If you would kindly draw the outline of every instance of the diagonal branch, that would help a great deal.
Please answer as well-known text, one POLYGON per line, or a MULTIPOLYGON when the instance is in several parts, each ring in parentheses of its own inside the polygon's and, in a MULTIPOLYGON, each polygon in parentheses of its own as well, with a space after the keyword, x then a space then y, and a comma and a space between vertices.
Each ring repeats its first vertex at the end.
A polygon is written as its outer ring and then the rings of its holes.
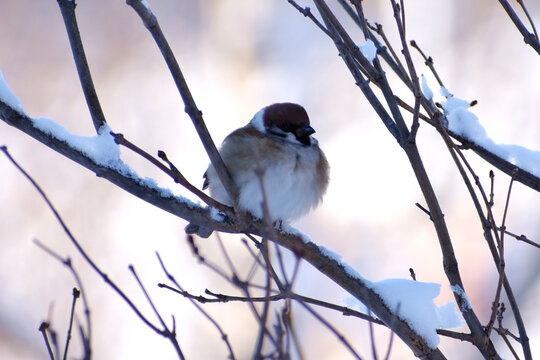
MULTIPOLYGON (((540 55, 540 41, 535 33, 530 33, 522 22, 519 17, 514 10, 507 0, 499 0, 499 2, 516 27, 523 37, 524 42, 529 45, 540 55)), ((534 23, 531 20, 527 12, 525 11, 528 18, 533 28, 533 31, 535 31, 534 23)))
POLYGON ((187 200, 163 194, 158 188, 148 186, 142 179, 119 171, 98 163, 88 155, 73 147, 68 143, 57 138, 35 127, 31 118, 16 111, 0 99, 0 118, 10 125, 20 130, 66 157, 94 172, 97 176, 108 180, 119 187, 137 197, 181 218, 200 224, 204 224, 219 231, 234 232, 237 226, 233 220, 227 217, 224 221, 217 221, 212 217, 210 209, 199 206, 187 200))
MULTIPOLYGON (((216 221, 211 215, 209 209, 205 209, 186 202, 174 197, 165 196, 157 189, 146 186, 137 178, 131 177, 116 170, 97 163, 87 155, 76 149, 72 148, 69 144, 54 137, 34 127, 31 119, 27 116, 16 111, 0 100, 0 118, 61 154, 69 158, 92 171, 128 192, 160 208, 188 221, 195 221, 199 224, 211 227, 217 231, 233 233, 249 233, 262 236, 264 226, 260 220, 251 221, 247 225, 242 226, 228 218, 223 221, 216 221)), ((385 304, 378 294, 374 292, 362 278, 356 277, 341 263, 329 257, 315 244, 311 242, 305 242, 302 236, 283 232, 276 230, 270 240, 286 248, 311 264, 322 273, 370 308, 377 317, 387 324, 391 324, 394 331, 414 352, 417 356, 428 359, 445 359, 439 349, 431 349, 422 337, 415 333, 405 321, 399 318, 385 304)))
POLYGON ((240 213, 238 210, 238 190, 217 149, 210 135, 202 116, 202 112, 198 109, 178 63, 160 27, 156 18, 150 10, 146 2, 139 0, 126 0, 127 4, 135 10, 153 37, 163 56, 167 64, 185 105, 185 111, 190 117, 212 164, 216 170, 220 180, 224 186, 233 204, 236 213, 240 213))
POLYGON ((89 67, 80 35, 75 14, 76 5, 75 1, 65 0, 58 0, 58 2, 65 25, 76 66, 83 91, 91 116, 95 130, 99 133, 100 129, 106 122, 92 79, 89 67))
POLYGON ((171 177, 175 182, 180 184, 204 201, 207 205, 212 206, 227 215, 233 216, 231 208, 213 199, 189 182, 183 175, 168 159, 166 155, 163 151, 158 151, 158 156, 167 163, 169 164, 170 168, 168 168, 152 156, 128 140, 121 134, 111 132, 112 137, 113 136, 116 143, 124 146, 147 160, 171 177))

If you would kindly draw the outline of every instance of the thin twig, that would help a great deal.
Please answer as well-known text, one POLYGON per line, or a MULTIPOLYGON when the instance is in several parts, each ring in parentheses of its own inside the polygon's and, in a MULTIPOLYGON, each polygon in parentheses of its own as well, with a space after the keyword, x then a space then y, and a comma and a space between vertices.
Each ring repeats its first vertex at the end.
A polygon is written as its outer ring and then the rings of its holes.
POLYGON ((413 115, 413 119, 410 132, 408 138, 408 142, 414 142, 419 126, 419 117, 420 107, 423 97, 420 88, 419 80, 408 46, 406 35, 405 12, 403 1, 400 1, 400 6, 398 6, 395 0, 391 0, 394 10, 394 16, 397 24, 398 32, 399 32, 402 46, 402 53, 405 58, 412 86, 412 91, 415 98, 415 102, 413 115))
POLYGON ((492 312, 488 324, 486 328, 486 335, 489 337, 495 321, 497 314, 499 306, 499 302, 503 285, 505 274, 504 269, 505 269, 504 246, 504 231, 506 228, 506 220, 510 199, 511 191, 515 176, 512 176, 509 186, 503 215, 502 222, 500 228, 502 228, 498 245, 499 255, 500 260, 498 267, 499 275, 499 279, 497 285, 495 296, 492 307, 492 312))
POLYGON ((133 8, 142 20, 145 26, 150 32, 162 54, 166 63, 170 70, 174 81, 185 105, 185 111, 190 117, 212 164, 216 170, 219 179, 226 190, 233 204, 236 214, 242 214, 238 207, 238 189, 224 163, 214 143, 203 119, 202 113, 198 108, 193 97, 178 63, 170 46, 162 31, 156 18, 146 3, 141 0, 126 0, 127 4, 133 8))
POLYGON ((164 330, 169 331, 168 328, 160 314, 151 298, 148 292, 144 286, 135 269, 133 265, 131 263, 128 267, 128 268, 134 277, 148 302, 156 315, 159 321, 162 325, 164 329, 164 330))
POLYGON ((492 208, 494 205, 494 178, 495 176, 493 170, 490 170, 489 174, 490 182, 490 191, 489 198, 488 207, 492 208))
POLYGON ((494 329, 503 339, 505 343, 510 350, 516 360, 519 360, 519 357, 517 353, 510 342, 507 336, 508 335, 509 335, 515 340, 519 342, 521 342, 519 338, 518 338, 507 330, 503 328, 502 321, 503 321, 504 313, 506 309, 504 303, 501 303, 501 305, 498 314, 497 313, 498 328, 494 328, 494 329))
POLYGON ((416 42, 417 41, 411 40, 410 45, 417 50, 424 59, 425 63, 425 64, 430 70, 434 76, 440 87, 444 87, 444 85, 434 66, 434 62, 432 57, 430 55, 429 57, 425 55, 425 54, 420 48, 416 42))
POLYGON ((291 278, 290 282, 290 286, 291 290, 294 285, 296 279, 299 272, 300 265, 301 261, 301 260, 295 253, 295 264, 291 278))
POLYGON ((431 212, 423 206, 421 204, 417 203, 415 203, 416 206, 426 214, 428 215, 430 220, 433 221, 433 219, 431 215, 431 212))
POLYGON ((331 33, 326 29, 312 13, 310 8, 308 7, 303 8, 297 3, 293 0, 287 0, 289 3, 303 15, 308 18, 321 30, 327 35, 330 37, 332 37, 331 33))
POLYGON ((226 249, 219 233, 215 233, 216 237, 218 241, 219 246, 232 274, 233 274, 233 277, 238 277, 238 273, 226 249))
POLYGON ((316 319, 329 329, 331 333, 333 333, 338 339, 349 351, 355 359, 362 360, 361 356, 357 352, 343 335, 331 324, 319 314, 308 305, 302 301, 296 301, 305 309, 316 319))
POLYGON ((47 330, 49 329, 49 323, 44 321, 40 325, 39 330, 42 334, 51 360, 56 360, 47 334, 47 330))
MULTIPOLYGON (((373 360, 378 360, 378 356, 375 342, 375 338, 374 333, 373 324, 372 322, 368 322, 368 326, 369 332, 370 342, 372 353, 373 360)), ((371 314, 368 310, 368 315, 372 315, 371 314)))
POLYGON ((226 214, 230 217, 233 215, 231 209, 227 206, 215 200, 190 183, 182 174, 168 159, 166 155, 163 151, 158 151, 158 156, 170 166, 168 168, 155 158, 125 138, 123 134, 111 132, 112 137, 113 136, 116 143, 124 146, 147 160, 173 179, 177 183, 183 186, 198 197, 207 204, 226 214))
POLYGON ((191 249, 194 256, 197 257, 198 261, 206 265, 216 273, 228 281, 231 281, 231 276, 228 275, 227 272, 222 269, 216 264, 206 259, 206 257, 201 254, 198 247, 195 242, 195 237, 187 233, 186 239, 191 249))
MULTIPOLYGON (((263 217, 264 231, 261 241, 261 247, 260 251, 265 262, 266 272, 266 284, 265 291, 266 297, 269 297, 272 290, 272 278, 271 271, 273 271, 271 264, 268 239, 274 232, 273 228, 263 180, 265 171, 262 167, 259 160, 259 153, 255 154, 257 164, 255 169, 255 173, 258 179, 262 196, 262 202, 261 204, 263 217)), ((270 307, 270 300, 266 300, 263 305, 263 310, 259 322, 259 332, 256 343, 254 353, 254 359, 263 359, 262 350, 264 343, 264 339, 267 332, 266 324, 270 307)))
POLYGON ((540 39, 534 23, 527 9, 524 4, 523 0, 516 0, 519 5, 520 5, 528 20, 533 30, 534 35, 537 41, 540 41, 540 39))
MULTIPOLYGON (((439 124, 438 129, 445 142, 470 194, 472 200, 475 207, 484 231, 484 236, 489 248, 496 266, 498 268, 500 260, 495 243, 498 242, 498 232, 493 230, 495 226, 494 218, 491 209, 490 202, 487 197, 478 177, 460 149, 451 139, 445 127, 439 124), (464 168, 461 162, 463 163, 473 178, 480 192, 486 206, 488 213, 488 219, 484 214, 479 200, 475 192, 464 168), (496 236, 496 242, 492 237, 496 236)), ((531 359, 531 353, 526 330, 518 305, 509 282, 506 276, 504 276, 503 285, 510 304, 520 335, 524 340, 521 342, 524 354, 527 360, 531 359)), ((458 300, 458 304, 461 309, 461 304, 458 300)))
POLYGON ((168 285, 161 283, 157 286, 170 290, 190 299, 197 301, 203 304, 208 303, 245 302, 255 302, 276 301, 290 299, 295 299, 307 303, 321 307, 341 312, 345 316, 350 316, 359 318, 380 325, 386 325, 382 321, 369 315, 363 313, 350 308, 309 297, 290 292, 281 292, 273 295, 260 297, 255 297, 235 296, 212 292, 211 290, 207 289, 204 292, 214 298, 205 297, 200 295, 195 295, 183 290, 176 289, 168 285))
MULTIPOLYGON (((226 345, 228 350, 229 354, 228 358, 232 360, 236 359, 234 353, 233 349, 228 339, 227 334, 223 330, 217 321, 210 316, 202 307, 198 305, 196 301, 193 301, 193 299, 188 297, 197 310, 213 324, 220 334, 222 339, 226 345)), ((156 251, 156 255, 161 266, 161 267, 168 279, 174 283, 177 289, 171 287, 165 286, 161 286, 164 284, 158 284, 158 286, 167 288, 173 291, 184 293, 185 292, 176 280, 173 275, 169 272, 165 266, 163 261, 160 255, 156 251)))
POLYGON ((57 0, 65 25, 76 66, 83 91, 91 116, 95 130, 99 134, 102 126, 107 124, 94 86, 89 67, 80 35, 75 14, 76 2, 71 0, 57 0))
POLYGON ((523 234, 519 235, 518 235, 506 230, 505 228, 504 232, 502 228, 497 228, 498 231, 502 231, 506 234, 510 236, 515 238, 517 240, 522 241, 526 243, 535 247, 540 248, 540 244, 537 243, 529 239, 524 235, 523 234))
MULTIPOLYGON (((341 34, 336 27, 338 22, 323 1, 317 0, 315 2, 322 16, 325 23, 332 35, 331 37, 342 58, 352 75, 356 83, 360 88, 386 127, 399 143, 401 138, 400 131, 396 124, 370 87, 368 82, 362 74, 362 70, 356 60, 363 61, 362 65, 366 65, 373 69, 373 65, 368 62, 358 50, 357 46, 349 39, 349 46, 346 46, 340 36, 346 33, 344 29, 341 29, 341 34), (352 51, 357 50, 356 54, 359 58, 354 58, 352 51)), ((373 73, 378 78, 385 77, 374 68, 373 73)))
POLYGON ((162 334, 165 337, 169 339, 175 349, 175 350, 180 360, 185 360, 185 357, 178 342, 176 338, 176 334, 174 322, 174 316, 173 319, 173 329, 171 332, 163 320, 145 288, 140 279, 136 273, 134 267, 130 264, 129 268, 138 283, 151 307, 158 318, 163 327, 162 334))
POLYGON ((82 330, 83 336, 83 345, 85 350, 83 358, 86 359, 91 359, 91 348, 92 328, 90 318, 90 313, 88 300, 80 276, 76 270, 73 266, 71 259, 69 257, 65 258, 62 257, 54 251, 38 240, 34 238, 34 243, 40 248, 48 254, 66 266, 73 276, 82 296, 84 311, 86 322, 86 331, 82 330))
POLYGON ((168 337, 168 334, 159 329, 146 318, 124 292, 111 280, 107 274, 102 271, 96 263, 92 260, 88 254, 73 235, 56 209, 45 193, 37 183, 13 158, 9 153, 6 146, 2 146, 0 148, 14 165, 31 183, 41 196, 54 215, 66 234, 78 251, 79 253, 92 268, 129 306, 142 321, 155 332, 164 337, 168 337))
MULTIPOLYGON (((537 33, 533 34, 529 32, 525 26, 521 21, 519 17, 515 12, 512 7, 507 0, 499 0, 499 2, 506 12, 518 30, 522 35, 525 43, 529 45, 540 55, 540 43, 537 33)), ((527 14, 528 19, 530 19, 527 14)))
POLYGON ((474 337, 470 334, 462 333, 448 330, 444 329, 437 329, 436 331, 438 335, 444 336, 455 339, 472 343, 474 341, 474 337))
MULTIPOLYGON (((390 51, 391 57, 397 66, 400 71, 396 71, 394 67, 391 66, 393 69, 407 86, 412 90, 412 83, 407 72, 404 67, 400 59, 397 55, 392 45, 389 41, 385 33, 382 25, 378 23, 375 23, 375 26, 371 26, 371 29, 377 33, 383 40, 387 49, 390 51)), ((385 61, 389 61, 385 57, 385 61)))
POLYGON ((77 299, 80 297, 81 293, 77 288, 73 288, 73 293, 72 291, 73 298, 71 310, 70 320, 67 334, 66 339, 64 350, 63 360, 67 359, 68 350, 70 341, 72 336, 71 335, 73 324, 75 311, 75 307, 77 299))

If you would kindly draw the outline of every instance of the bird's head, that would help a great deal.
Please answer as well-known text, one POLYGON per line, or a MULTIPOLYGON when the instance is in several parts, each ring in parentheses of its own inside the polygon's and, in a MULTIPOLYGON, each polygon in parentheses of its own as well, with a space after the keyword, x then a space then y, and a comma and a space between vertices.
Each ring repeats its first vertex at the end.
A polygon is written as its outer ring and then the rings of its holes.
POLYGON ((316 132, 310 125, 310 121, 306 110, 300 105, 292 103, 275 103, 264 108, 256 113, 250 124, 263 133, 270 136, 274 136, 288 140, 293 143, 298 143, 307 146, 313 145, 318 142, 310 136, 316 132))

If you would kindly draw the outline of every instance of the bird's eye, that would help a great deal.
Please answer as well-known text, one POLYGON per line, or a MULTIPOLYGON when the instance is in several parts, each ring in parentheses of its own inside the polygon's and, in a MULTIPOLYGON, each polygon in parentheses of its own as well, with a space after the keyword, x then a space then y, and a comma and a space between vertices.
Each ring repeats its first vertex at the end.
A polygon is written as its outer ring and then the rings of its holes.
POLYGON ((278 127, 274 126, 267 128, 267 132, 273 135, 275 135, 281 137, 287 137, 287 132, 278 127))

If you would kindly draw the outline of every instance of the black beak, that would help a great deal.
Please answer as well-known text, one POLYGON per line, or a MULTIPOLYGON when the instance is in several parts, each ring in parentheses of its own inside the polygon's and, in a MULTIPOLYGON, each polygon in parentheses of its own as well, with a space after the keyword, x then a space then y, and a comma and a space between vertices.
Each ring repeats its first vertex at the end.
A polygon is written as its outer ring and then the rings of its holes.
POLYGON ((315 131, 309 124, 305 124, 300 127, 296 129, 294 133, 297 138, 303 138, 308 137, 316 132, 315 131))
POLYGON ((315 131, 310 125, 306 124, 305 124, 295 130, 294 133, 296 139, 304 145, 308 146, 311 145, 311 140, 310 135, 311 135, 316 132, 315 131))

